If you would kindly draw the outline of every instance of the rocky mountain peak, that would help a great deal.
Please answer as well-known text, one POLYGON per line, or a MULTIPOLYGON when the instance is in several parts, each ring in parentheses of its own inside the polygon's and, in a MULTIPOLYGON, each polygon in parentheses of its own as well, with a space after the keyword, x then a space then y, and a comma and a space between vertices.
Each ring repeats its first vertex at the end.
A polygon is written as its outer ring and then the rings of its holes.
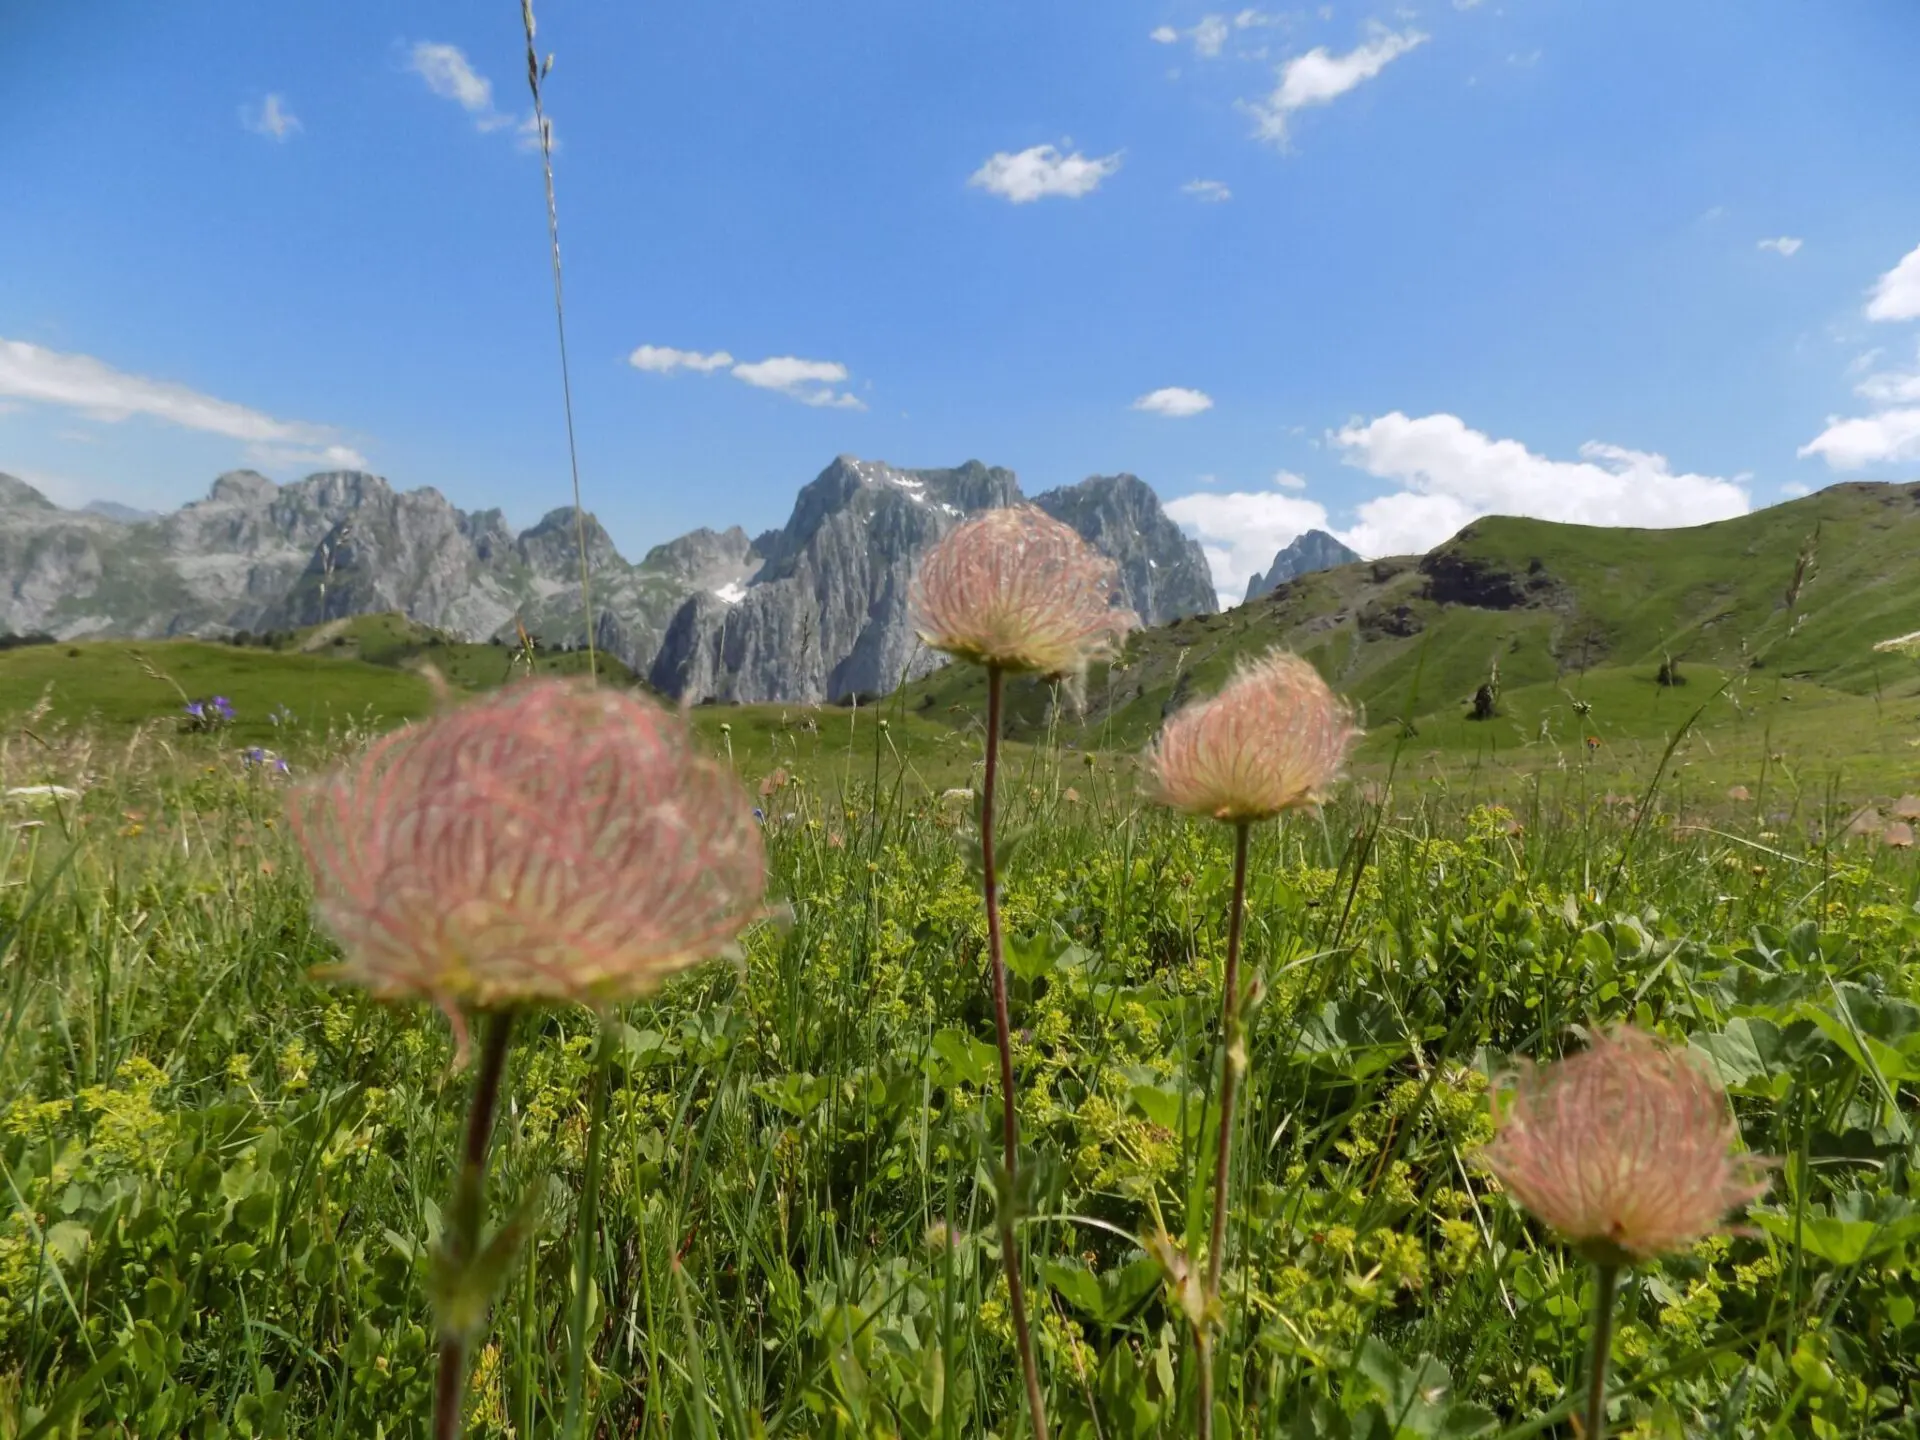
POLYGON ((1166 515, 1156 493, 1137 476, 1125 474, 1094 477, 1041 494, 1034 503, 1053 517, 1073 527, 1093 545, 1118 563, 1127 600, 1145 624, 1158 625, 1187 615, 1212 613, 1218 605, 1203 550, 1166 515))
POLYGON ((44 510, 50 511, 58 508, 33 486, 11 475, 0 473, 0 508, 44 510))
POLYGON ((254 505, 271 501, 279 492, 280 487, 266 477, 252 470, 238 470, 224 473, 214 480, 205 503, 254 505))
MULTIPOLYGON (((533 526, 521 533, 516 543, 523 560, 538 574, 545 577, 578 581, 580 533, 574 508, 567 506, 550 510, 533 526)), ((588 513, 584 518, 586 548, 591 573, 629 568, 611 538, 594 514, 588 513)))
POLYGON ((1270 569, 1263 575, 1255 575, 1249 581, 1245 601, 1249 602, 1300 576, 1360 560, 1359 554, 1323 530, 1311 529, 1296 538, 1277 553, 1270 569))

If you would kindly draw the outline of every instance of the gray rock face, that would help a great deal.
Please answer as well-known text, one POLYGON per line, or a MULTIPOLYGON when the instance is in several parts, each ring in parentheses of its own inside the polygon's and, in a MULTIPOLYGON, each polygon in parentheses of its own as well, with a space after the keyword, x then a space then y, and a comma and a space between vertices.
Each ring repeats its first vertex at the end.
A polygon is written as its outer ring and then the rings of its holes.
POLYGON ((1145 625, 1158 625, 1189 615, 1212 613, 1216 608, 1215 592, 1203 550, 1165 514, 1154 491, 1136 476, 1124 474, 1094 478, 1043 493, 1034 502, 1049 514, 1067 524, 1119 564, 1127 602, 1145 625))
POLYGON ((1358 561, 1360 555, 1326 532, 1314 528, 1301 535, 1277 553, 1272 566, 1265 575, 1256 575, 1250 579, 1245 599, 1249 602, 1302 575, 1358 561))
POLYGON ((656 687, 692 701, 816 700, 885 693, 940 663, 911 633, 906 595, 917 557, 968 514, 1018 501, 1020 492, 1012 473, 973 462, 947 470, 904 470, 843 455, 800 492, 787 526, 758 540, 765 562, 749 583, 735 591, 696 594, 675 614, 649 676, 656 687))
MULTIPOLYGON (((383 478, 360 472, 327 472, 283 487, 252 471, 220 475, 205 499, 158 518, 139 519, 100 509, 63 511, 23 482, 0 476, 0 631, 46 630, 63 638, 111 634, 143 637, 294 628, 354 614, 396 610, 461 639, 484 639, 522 620, 545 644, 580 643, 586 638, 573 510, 556 510, 517 536, 498 510, 463 513, 432 488, 397 493, 383 478)), ((700 532, 660 547, 638 566, 625 562, 599 523, 588 516, 586 528, 596 641, 644 674, 676 609, 697 587, 737 585, 760 564, 741 531, 700 532)))
MULTIPOLYGON (((914 568, 923 552, 966 516, 1023 499, 1013 473, 974 462, 949 470, 906 470, 843 455, 801 492, 787 526, 753 542, 766 563, 737 596, 710 586, 684 603, 666 633, 650 676, 654 686, 691 701, 818 700, 884 694, 944 662, 921 645, 911 628, 907 596, 914 568)), ((1097 477, 1041 495, 1035 502, 1119 562, 1126 601, 1150 624, 1215 609, 1204 554, 1165 516, 1153 491, 1134 476, 1097 477)))
MULTIPOLYGON (((460 639, 512 633, 516 618, 544 643, 580 645, 587 638, 575 511, 561 507, 517 535, 498 510, 464 513, 433 488, 399 492, 380 477, 356 471, 323 472, 286 486, 244 469, 219 476, 204 499, 152 519, 112 509, 62 510, 23 482, 0 475, 0 631, 147 637, 291 629, 362 613, 398 611, 460 639)), ((966 516, 1023 499, 1014 474, 973 461, 953 469, 911 470, 842 456, 799 493, 787 525, 750 539, 741 528, 693 531, 629 563, 594 518, 584 520, 594 641, 669 692, 691 700, 813 700, 883 694, 942 663, 912 633, 906 600, 914 568, 924 551, 966 516)), ((1037 503, 1119 562, 1127 602, 1150 624, 1214 608, 1203 555, 1167 518, 1147 485, 1127 475, 1095 478, 1039 496, 1037 503)))

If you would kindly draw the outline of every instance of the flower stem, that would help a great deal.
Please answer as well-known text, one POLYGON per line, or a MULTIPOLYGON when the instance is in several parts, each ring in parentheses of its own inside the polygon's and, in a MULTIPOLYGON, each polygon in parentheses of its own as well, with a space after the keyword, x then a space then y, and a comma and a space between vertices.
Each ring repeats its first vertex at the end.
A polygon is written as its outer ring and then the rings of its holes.
POLYGON ((1003 671, 989 664, 987 729, 980 823, 983 885, 1003 1103, 1003 1160, 1005 1192, 998 1207, 1001 1248, 1008 1286, 1010 1308, 1021 1360, 1029 1414, 1035 1440, 1047 1440, 1048 1433, 1034 1347, 1026 1309, 1015 1224, 1018 1129, 1005 968, 1002 944, 993 843, 993 824, 1002 710, 1003 671))
POLYGON ((1590 1367, 1589 1388, 1586 1415, 1585 1440, 1605 1440, 1606 1419, 1605 1394, 1610 1358, 1615 1298, 1620 1270, 1619 1265, 1602 1262, 1595 1265, 1596 1288, 1593 1344, 1590 1367))
POLYGON ((1241 1007, 1239 977, 1249 840, 1249 822, 1241 821, 1235 824, 1234 871, 1222 1000, 1222 1031, 1223 1047, 1219 1129, 1215 1167, 1212 1222, 1208 1260, 1208 1299, 1217 1300, 1223 1266, 1233 1122, 1237 1080, 1246 1063, 1240 1031, 1241 1007))
POLYGON ((1213 1430, 1214 1408, 1214 1376, 1212 1336, 1203 1329, 1198 1329, 1195 1334, 1198 1369, 1198 1388, 1196 1401, 1195 1432, 1196 1440, 1211 1440, 1213 1430))
POLYGON ((573 1440, 585 1434, 584 1371, 590 1344, 588 1311, 598 1230, 597 1212, 613 1044, 611 1017, 602 1017, 591 1086, 589 1129, 582 1194, 577 1208, 574 1288, 570 1310, 566 1409, 563 1434, 573 1440))
MULTIPOLYGON (((455 1201, 449 1210, 450 1228, 445 1244, 455 1266, 470 1265, 478 1252, 485 1211, 484 1201, 489 1150, 515 1014, 511 1008, 490 1012, 468 1117, 464 1148, 455 1201)), ((434 1440, 456 1440, 460 1434, 468 1356, 472 1337, 463 1325, 443 1326, 439 1350, 433 1430, 434 1440)))

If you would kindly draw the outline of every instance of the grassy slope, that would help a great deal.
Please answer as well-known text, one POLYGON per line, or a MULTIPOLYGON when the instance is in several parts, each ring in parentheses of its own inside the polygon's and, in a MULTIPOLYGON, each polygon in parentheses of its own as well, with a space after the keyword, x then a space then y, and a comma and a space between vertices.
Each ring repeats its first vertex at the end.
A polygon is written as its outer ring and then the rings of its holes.
MULTIPOLYGON (((1567 746, 1582 751, 1584 733, 1641 749, 1664 738, 1730 677, 1741 705, 1722 697, 1701 717, 1708 734, 1746 746, 1757 765, 1770 725, 1777 739, 1807 742, 1820 757, 1875 749, 1862 724, 1870 718, 1891 770, 1913 753, 1882 722, 1914 735, 1920 675, 1910 660, 1873 653, 1875 641, 1920 627, 1920 487, 1850 484, 1714 525, 1662 531, 1607 529, 1504 517, 1483 519, 1438 551, 1444 574, 1468 574, 1503 604, 1446 603, 1421 562, 1405 559, 1356 564, 1308 576, 1226 614, 1193 618, 1135 636, 1120 664, 1089 676, 1084 717, 1063 722, 1082 744, 1121 748, 1145 745, 1171 706, 1219 687, 1239 659, 1280 644, 1311 657, 1368 715, 1372 733, 1363 756, 1382 761, 1403 739, 1399 717, 1415 720, 1405 753, 1459 760, 1540 750, 1554 765, 1567 746), (1466 700, 1497 664, 1502 685, 1501 716, 1484 724, 1463 720, 1466 700), (1813 558, 1792 613, 1783 601, 1803 549, 1817 532, 1813 558), (1688 684, 1671 690, 1655 683, 1662 656, 1671 652, 1688 684), (1591 725, 1577 714, 1574 699, 1594 704, 1591 725)), ((917 683, 904 698, 909 709, 926 714, 979 713, 984 691, 978 675, 955 667, 917 683)), ((1034 734, 1047 722, 1049 688, 1029 678, 1009 685, 1015 733, 1034 734)))

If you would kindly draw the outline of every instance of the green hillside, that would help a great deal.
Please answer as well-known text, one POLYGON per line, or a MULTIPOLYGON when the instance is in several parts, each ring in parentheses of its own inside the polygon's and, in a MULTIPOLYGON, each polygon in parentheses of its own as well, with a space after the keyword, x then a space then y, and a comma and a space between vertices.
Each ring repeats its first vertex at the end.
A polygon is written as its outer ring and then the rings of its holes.
MULTIPOLYGON (((1279 644, 1312 658, 1337 687, 1364 706, 1372 727, 1409 716, 1423 738, 1435 722, 1461 716, 1476 689, 1497 672, 1502 714, 1537 722, 1541 696, 1521 697, 1532 686, 1577 698, 1588 683, 1605 683, 1616 722, 1634 733, 1658 733, 1691 697, 1738 673, 1747 688, 1776 678, 1849 694, 1911 694, 1920 674, 1910 660, 1873 652, 1874 642, 1920 628, 1920 485, 1846 484, 1732 520, 1674 530, 1612 529, 1506 517, 1484 518, 1428 555, 1358 563, 1306 576, 1225 614, 1192 618, 1134 636, 1121 662, 1089 676, 1086 710, 1074 726, 1089 744, 1144 744, 1171 705, 1219 686, 1239 658, 1279 644), (1656 683, 1668 655, 1685 686, 1656 683)), ((980 707, 979 678, 954 669, 914 686, 909 706, 935 712, 980 707)), ((1029 681, 1011 687, 1016 730, 1031 732, 1048 723, 1048 687, 1029 681)))

